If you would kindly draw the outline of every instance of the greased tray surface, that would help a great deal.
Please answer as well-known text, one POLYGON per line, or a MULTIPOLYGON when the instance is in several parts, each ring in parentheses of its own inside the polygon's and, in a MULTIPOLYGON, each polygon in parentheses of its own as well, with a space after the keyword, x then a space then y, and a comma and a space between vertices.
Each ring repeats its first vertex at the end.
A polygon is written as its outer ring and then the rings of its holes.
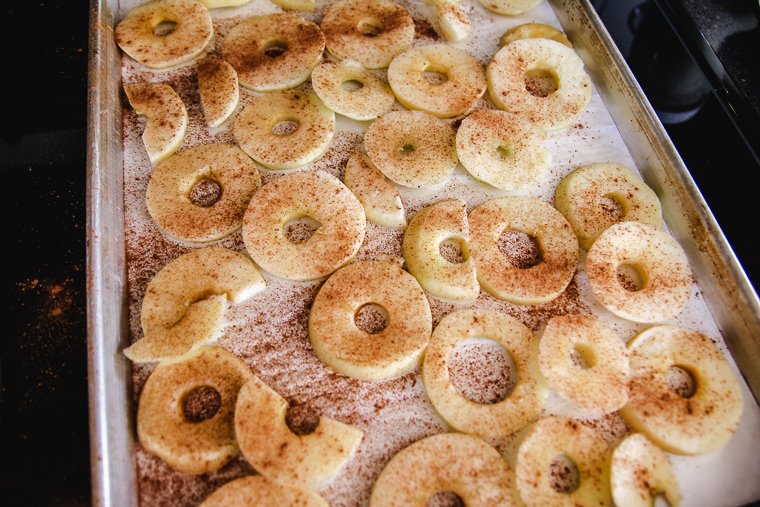
MULTIPOLYGON (((229 325, 219 345, 239 355, 268 384, 294 404, 306 405, 319 413, 361 427, 366 435, 358 454, 338 476, 319 490, 332 505, 359 505, 365 502, 375 478, 391 455, 417 439, 447 430, 425 397, 418 372, 388 382, 359 382, 333 373, 315 357, 310 347, 306 325, 309 309, 320 282, 298 283, 287 282, 267 275, 268 290, 228 311, 229 325)), ((128 291, 119 304, 128 304, 130 339, 140 339, 139 310, 146 283, 167 262, 194 247, 167 239, 148 217, 144 199, 150 168, 140 137, 142 124, 129 107, 123 113, 123 169, 124 240, 126 247, 128 291)), ((674 461, 687 505, 734 505, 760 497, 760 486, 753 481, 760 453, 760 416, 751 394, 745 387, 745 411, 738 434, 718 453, 700 457, 674 457, 674 461)), ((609 87, 590 64, 595 90, 589 109, 568 129, 550 134, 547 147, 553 156, 551 172, 539 183, 519 193, 551 202, 558 180, 579 164, 600 161, 616 161, 633 168, 637 166, 626 145, 599 92, 609 96, 609 87)), ((482 292, 474 304, 455 304, 429 296, 435 325, 449 311, 470 306, 495 309, 513 315, 538 332, 553 315, 576 312, 597 314, 626 340, 646 327, 625 322, 596 306, 587 285, 581 262, 577 277, 562 297, 540 307, 523 307, 499 301, 482 292)), ((253 471, 240 457, 217 473, 195 477, 174 472, 135 445, 135 462, 141 504, 195 504, 229 479, 253 471)), ((189 108, 190 124, 183 148, 211 142, 234 142, 227 126, 207 131, 199 105, 193 63, 167 71, 149 71, 125 57, 120 71, 124 82, 163 81, 173 85, 189 108)), ((126 384, 104 391, 94 388, 94 425, 102 425, 103 419, 98 417, 98 395, 126 405, 114 429, 96 428, 93 452, 117 448, 121 458, 108 451, 101 458, 123 468, 133 436, 122 434, 132 427, 129 405, 135 400, 152 367, 138 366, 132 371, 133 391, 128 399, 126 384)), ((545 2, 526 16, 509 18, 492 15, 473 2, 464 2, 475 27, 472 37, 459 45, 486 65, 497 49, 497 40, 504 30, 530 20, 560 26, 551 6, 545 2)), ((507 194, 474 182, 460 167, 444 185, 422 191, 401 190, 408 217, 425 205, 450 196, 467 200, 469 209, 490 198, 507 194)), ((350 153, 361 144, 362 124, 338 117, 336 136, 329 153, 305 170, 324 170, 339 177, 350 153)), ((392 259, 402 263, 400 251, 401 232, 367 223, 367 237, 356 259, 392 259)), ((689 307, 672 323, 699 330, 723 346, 723 340, 695 284, 689 307)), ((241 8, 214 11, 217 48, 230 27, 242 16, 276 9, 267 0, 257 0, 241 8)), ((123 470, 109 474, 110 484, 95 470, 96 501, 118 504, 125 499, 113 498, 113 487, 123 481, 126 495, 135 495, 130 475, 123 470)), ((432 19, 430 8, 417 2, 399 2, 409 8, 416 20, 417 44, 436 42, 437 36, 427 20, 432 19)), ((590 422, 614 442, 627 430, 617 415, 590 422)), ((460 366, 463 372, 474 370, 478 362, 471 356, 484 348, 476 343, 460 366)), ((239 232, 217 244, 245 252, 239 232)), ((547 412, 572 415, 558 399, 551 398, 547 412)), ((119 273, 125 267, 117 251, 106 268, 119 273)), ((668 216, 667 193, 653 184, 663 198, 667 222, 671 227, 679 221, 668 216)), ((114 374, 128 376, 118 346, 112 359, 122 369, 114 374)), ((569 36, 584 57, 581 36, 568 29, 569 36)), ((285 173, 261 170, 265 184, 285 173)), ((93 223, 107 214, 102 206, 91 210, 93 223)), ((317 12, 303 17, 318 21, 325 7, 321 1, 317 12)), ((90 297, 103 304, 104 294, 92 294, 99 285, 92 283, 90 297)), ((101 168, 118 172, 113 155, 101 168)), ((505 453, 509 447, 509 438, 493 443, 505 453)), ((130 7, 141 2, 123 2, 117 20, 130 7)), ((116 76, 106 74, 101 82, 113 87, 116 76)), ((477 107, 492 107, 486 98, 477 107)), ((121 344, 129 342, 122 327, 121 344)), ((99 158, 92 152, 91 169, 99 158)), ((91 339, 96 339, 99 332, 91 328, 91 339)), ((251 96, 243 90, 241 103, 251 96)), ((109 247, 119 247, 120 237, 109 247)), ((492 353, 485 360, 498 360, 492 353)))

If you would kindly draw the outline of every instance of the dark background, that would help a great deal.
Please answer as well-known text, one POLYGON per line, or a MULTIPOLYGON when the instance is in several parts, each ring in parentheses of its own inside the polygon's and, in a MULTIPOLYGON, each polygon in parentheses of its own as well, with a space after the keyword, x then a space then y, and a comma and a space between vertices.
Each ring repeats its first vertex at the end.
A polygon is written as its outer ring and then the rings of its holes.
MULTIPOLYGON (((89 503, 89 446, 87 426, 85 291, 85 180, 88 4, 82 0, 67 2, 6 2, 3 7, 3 94, 0 139, 0 166, 4 181, 2 204, 3 229, 6 233, 3 268, 2 305, 7 329, 0 343, 0 492, 11 505, 85 505, 89 503)), ((661 72, 654 63, 671 49, 678 53, 679 39, 637 14, 632 20, 662 38, 632 42, 631 18, 618 2, 595 2, 637 72, 667 125, 668 131, 697 180, 744 265, 755 280, 760 280, 760 244, 753 222, 756 191, 740 180, 758 166, 739 139, 730 121, 715 119, 722 108, 714 93, 696 94, 700 108, 677 103, 691 89, 661 91, 646 75, 661 72), (679 115, 688 114, 700 121, 686 126, 679 115)), ((699 93, 701 85, 692 83, 699 93)))

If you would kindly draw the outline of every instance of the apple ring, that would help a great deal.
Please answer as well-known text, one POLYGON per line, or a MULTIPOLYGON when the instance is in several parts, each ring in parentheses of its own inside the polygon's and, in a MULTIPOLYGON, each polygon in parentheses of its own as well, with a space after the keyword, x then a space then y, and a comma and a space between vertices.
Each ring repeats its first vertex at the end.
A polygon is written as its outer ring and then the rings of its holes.
POLYGON ((515 196, 494 199, 481 204, 470 212, 470 252, 476 266, 480 284, 494 297, 525 305, 541 304, 555 299, 563 292, 574 276, 579 254, 577 239, 570 226, 562 215, 547 203, 531 197, 515 196), (513 265, 499 250, 499 241, 503 233, 509 230, 523 232, 534 238, 540 250, 540 262, 526 269, 513 265))
POLYGON ((195 147, 181 152, 159 164, 151 174, 146 193, 146 203, 149 214, 160 228, 168 234, 183 241, 196 242, 211 241, 225 237, 241 227, 244 213, 253 194, 262 183, 256 165, 237 146, 224 144, 210 144, 195 147), (220 198, 209 206, 195 204, 191 199, 190 194, 195 185, 204 181, 212 181, 220 187, 220 198))
POLYGON ((115 28, 114 36, 116 44, 133 59, 148 67, 159 69, 170 67, 188 61, 197 56, 206 48, 213 36, 213 25, 209 10, 201 3, 194 0, 161 0, 149 2, 131 9, 115 28), (173 30, 165 34, 157 34, 156 29, 160 24, 167 22, 174 23, 173 30))
POLYGON ((267 184, 256 192, 244 216, 243 237, 247 251, 258 265, 271 274, 291 280, 310 280, 326 276, 348 262, 356 255, 364 240, 366 224, 364 209, 359 201, 342 182, 328 173, 318 171, 314 173, 301 172, 286 175, 267 184), (321 225, 305 242, 295 243, 285 235, 285 227, 289 222, 307 216, 321 225))
POLYGON ((328 503, 318 494, 305 488, 289 485, 282 485, 268 480, 262 476, 247 476, 229 482, 215 491, 201 503, 201 507, 285 507, 289 506, 304 507, 329 507, 328 503))
POLYGON ((603 232, 593 244, 587 255, 586 266, 589 283, 594 295, 605 308, 619 317, 641 323, 652 323, 661 322, 677 315, 686 305, 691 297, 692 275, 686 255, 678 243, 668 233, 639 222, 622 222, 613 225, 603 232), (622 265, 633 269, 641 279, 641 286, 629 286, 621 282, 619 271, 622 265))
POLYGON ((296 434, 287 426, 286 417, 288 402, 254 375, 241 389, 237 401, 234 420, 236 436, 243 456, 259 473, 276 482, 312 486, 317 486, 336 474, 355 453, 364 436, 362 430, 322 416, 312 432, 305 434, 296 434))
POLYGON ((232 126, 233 135, 240 148, 256 161, 271 169, 288 169, 306 165, 317 159, 327 151, 333 138, 335 129, 335 113, 327 108, 313 92, 286 91, 270 93, 252 98, 251 102, 240 111, 232 126), (279 126, 287 124, 294 125, 294 130, 278 131, 279 126))
POLYGON ((441 183, 448 177, 457 165, 456 144, 454 130, 445 121, 419 111, 392 111, 380 117, 370 125, 365 134, 364 141, 365 147, 371 160, 384 175, 397 184, 408 187, 417 188, 441 183))
POLYGON ((462 121, 456 135, 457 154, 461 163, 474 178, 500 189, 515 190, 535 183, 550 169, 551 155, 544 147, 547 135, 543 129, 534 126, 523 118, 515 114, 496 110, 480 110, 472 113, 462 121))
POLYGON ((552 39, 518 39, 505 46, 494 56, 487 69, 488 87, 491 98, 498 107, 524 116, 538 126, 553 130, 566 127, 585 110, 590 101, 592 90, 591 81, 584 69, 584 63, 572 49, 552 39))
POLYGON ((459 199, 447 199, 429 205, 417 212, 405 231, 402 242, 402 253, 408 270, 418 281, 423 289, 437 296, 457 301, 473 301, 478 297, 480 290, 474 263, 469 257, 467 245, 468 238, 467 203, 459 199), (463 260, 459 262, 451 262, 441 254, 441 244, 447 240, 459 242, 463 260))
POLYGON ((577 168, 562 179, 555 192, 556 207, 567 219, 578 237, 581 247, 588 250, 599 235, 610 226, 619 221, 638 221, 657 228, 662 228, 661 204, 655 192, 630 170, 621 164, 609 163, 594 163, 577 168), (616 210, 609 208, 610 204, 619 206, 620 216, 616 216, 616 210))
POLYGON ((384 468, 374 485, 369 503, 369 507, 389 507, 394 506, 425 507, 430 497, 442 491, 455 493, 461 500, 463 505, 485 507, 504 507, 519 505, 514 496, 514 476, 509 467, 498 451, 480 439, 472 436, 454 433, 446 433, 431 436, 418 441, 397 453, 384 468))
POLYGON ((425 354, 422 371, 424 386, 432 404, 444 420, 455 430, 487 438, 496 438, 514 433, 540 417, 548 389, 539 372, 537 362, 538 340, 528 327, 506 314, 485 310, 462 310, 450 313, 441 320, 432 335, 425 354), (469 400, 459 392, 452 382, 449 370, 449 358, 459 342, 472 338, 486 338, 502 345, 511 356, 516 367, 517 382, 512 392, 504 399, 494 404, 482 404, 469 400))
POLYGON ((549 25, 538 23, 528 23, 519 25, 508 30, 503 34, 499 41, 499 47, 502 47, 516 40, 531 38, 544 38, 554 40, 570 48, 574 47, 563 32, 549 25))
POLYGON ((632 430, 643 433, 658 446, 669 452, 692 455, 706 453, 716 450, 726 443, 737 430, 743 407, 740 385, 728 362, 712 341, 699 332, 670 326, 655 326, 634 337, 628 346, 631 369, 630 391, 628 404, 619 411, 632 430), (667 376, 670 368, 675 366, 687 371, 694 381, 694 391, 686 397, 680 395, 672 389, 667 376))
POLYGON ((191 251, 171 261, 158 272, 148 284, 141 308, 141 324, 144 337, 123 351, 128 358, 136 362, 154 362, 179 357, 202 345, 216 340, 222 331, 228 299, 236 303, 241 303, 264 289, 266 284, 253 263, 243 254, 222 247, 207 247, 191 251))
POLYGON ((606 506, 612 503, 609 479, 609 445, 599 432, 574 420, 556 416, 542 418, 530 428, 519 446, 516 465, 516 481, 519 494, 527 507, 564 506, 570 507, 591 505, 606 506), (553 482, 557 479, 555 473, 550 473, 552 462, 559 457, 565 457, 577 470, 577 487, 569 491, 559 491, 553 482))
POLYGON ((522 14, 536 7, 542 0, 478 0, 484 7, 493 12, 504 15, 515 16, 522 14))
POLYGON ((144 82, 123 85, 125 93, 136 114, 147 117, 142 137, 150 162, 155 165, 172 155, 182 144, 185 138, 189 119, 187 111, 183 101, 172 87, 163 83, 154 83, 144 82))
POLYGON ((396 101, 390 86, 356 62, 347 60, 342 62, 325 61, 318 65, 312 73, 312 85, 316 93, 325 104, 332 110, 349 118, 361 121, 369 121, 390 110, 396 101), (349 90, 343 89, 343 84, 352 82, 361 86, 357 89, 349 90))
POLYGON ((253 375, 245 364, 234 355, 218 347, 208 347, 184 361, 160 364, 155 368, 146 382, 140 395, 137 412, 137 432, 140 443, 145 450, 157 456, 174 469, 182 472, 196 474, 212 472, 219 469, 239 453, 234 431, 233 416, 238 391, 253 375), (199 388, 214 393, 219 408, 209 415, 210 409, 206 405, 201 412, 193 417, 187 412, 188 402, 199 388))
POLYGON ((675 472, 669 458, 662 449, 654 444, 645 436, 639 433, 632 433, 616 446, 611 457, 610 476, 612 493, 615 506, 620 507, 648 507, 655 505, 657 496, 662 494, 667 501, 668 505, 676 507, 681 504, 682 496, 675 472))
POLYGON ((390 182, 386 178, 371 162, 368 157, 357 149, 350 156, 344 170, 344 181, 346 185, 357 197, 364 207, 367 220, 383 226, 399 229, 404 229, 407 225, 404 207, 397 187, 390 182))
POLYGON ((407 108, 421 110, 440 118, 449 118, 466 114, 472 109, 477 101, 485 92, 487 85, 482 66, 477 60, 463 50, 444 44, 432 44, 412 48, 394 58, 388 69, 388 77, 389 83, 398 100, 407 108), (429 80, 426 76, 426 72, 438 73, 446 77, 446 81, 429 80))
POLYGON ((238 80, 236 71, 228 62, 214 57, 208 57, 198 63, 197 68, 199 98, 207 125, 212 128, 220 126, 232 115, 238 106, 240 93, 238 80))
POLYGON ((397 377, 412 371, 417 365, 430 337, 432 326, 432 318, 428 301, 422 289, 414 277, 390 261, 361 261, 349 265, 339 270, 325 282, 315 298, 309 317, 309 334, 315 353, 327 365, 340 373, 362 380, 379 380, 397 377), (368 304, 380 305, 388 314, 386 327, 377 333, 371 334, 357 327, 355 320, 357 313, 368 304))
POLYGON ((618 410, 627 403, 628 395, 629 363, 625 346, 615 333, 595 318, 576 314, 569 314, 550 318, 542 335, 539 347, 539 366, 541 373, 551 388, 573 404, 597 415, 604 415, 618 410), (581 355, 586 364, 575 366, 572 356, 574 351, 581 355))
POLYGON ((325 15, 320 25, 326 39, 326 47, 331 54, 340 60, 349 59, 357 61, 368 69, 379 69, 387 67, 395 56, 411 47, 415 35, 414 21, 406 9, 389 0, 343 0, 332 5, 325 15))
POLYGON ((325 38, 318 26, 293 13, 283 12, 250 17, 235 25, 222 43, 222 57, 237 70, 239 82, 242 86, 258 92, 278 91, 296 87, 307 80, 312 70, 321 60, 325 45, 325 38))

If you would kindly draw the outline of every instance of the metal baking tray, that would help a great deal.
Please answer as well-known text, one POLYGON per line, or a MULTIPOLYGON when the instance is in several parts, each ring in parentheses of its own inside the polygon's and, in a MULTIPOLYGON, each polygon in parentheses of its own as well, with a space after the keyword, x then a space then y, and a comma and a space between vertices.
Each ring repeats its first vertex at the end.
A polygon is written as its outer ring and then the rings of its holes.
MULTIPOLYGON (((122 133, 120 52, 112 37, 119 6, 118 0, 91 0, 89 43, 87 235, 88 372, 90 412, 92 501, 94 505, 137 505, 134 453, 135 439, 130 364, 121 351, 129 343, 124 228, 122 162, 122 133)), ((704 299, 749 387, 756 400, 760 400, 760 318, 760 302, 725 237, 661 124, 588 0, 548 0, 551 6, 587 68, 632 157, 645 180, 661 197, 665 222, 687 253, 704 299)))

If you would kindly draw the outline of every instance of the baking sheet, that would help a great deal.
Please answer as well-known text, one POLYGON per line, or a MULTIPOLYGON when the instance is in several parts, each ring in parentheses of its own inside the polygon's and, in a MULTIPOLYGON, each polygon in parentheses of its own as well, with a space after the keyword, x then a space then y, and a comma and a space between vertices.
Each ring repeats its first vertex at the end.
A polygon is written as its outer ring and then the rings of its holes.
MULTIPOLYGON (((404 442, 445 429, 425 400, 419 376, 410 375, 401 379, 395 394, 363 392, 360 400, 375 397, 386 402, 380 417, 359 407, 353 413, 341 402, 327 399, 330 392, 351 391, 343 379, 329 373, 309 350, 303 326, 317 283, 295 284, 268 277, 269 289, 251 302, 231 308, 229 331, 219 344, 242 355, 258 375, 287 398, 305 397, 324 415, 344 420, 356 417, 357 425, 379 435, 376 426, 413 428, 390 446, 365 441, 364 454, 389 454, 404 442), (293 332, 294 340, 285 348, 272 332, 268 342, 266 328, 254 333, 258 342, 242 337, 249 334, 252 322, 264 315, 293 332), (260 349, 276 345, 278 350, 263 365, 256 362, 260 349), (287 377, 301 379, 294 385, 286 381, 287 377)), ((745 412, 737 435, 720 452, 700 457, 674 457, 674 461, 687 505, 736 505, 760 497, 760 486, 753 483, 760 460, 760 419, 756 405, 745 385, 745 412)), ((126 241, 130 261, 129 276, 130 325, 133 338, 139 338, 139 304, 145 284, 160 267, 190 247, 167 240, 153 225, 144 206, 144 191, 150 167, 141 144, 139 123, 129 110, 125 113, 124 150, 126 241), (156 263, 139 262, 139 249, 147 245, 163 254, 156 263)), ((575 166, 598 161, 616 161, 633 168, 637 165, 596 90, 588 110, 567 130, 550 134, 547 146, 553 156, 552 171, 538 184, 521 193, 551 202, 556 183, 575 166)), ((208 133, 204 125, 193 84, 192 64, 168 71, 148 71, 125 58, 124 81, 170 81, 188 105, 191 121, 184 147, 216 141, 233 141, 226 126, 208 133)), ((526 16, 509 18, 490 15, 475 2, 464 3, 476 27, 470 40, 456 44, 486 64, 497 48, 498 37, 508 28, 531 20, 560 26, 550 6, 545 2, 526 16)), ((408 213, 447 196, 465 197, 471 207, 487 199, 507 194, 474 182, 460 167, 445 185, 423 191, 401 191, 408 213)), ((322 169, 340 176, 340 167, 360 138, 356 134, 364 125, 339 117, 334 148, 310 169, 322 169)), ((695 286, 689 308, 670 323, 696 329, 722 343, 718 328, 711 318, 699 290, 695 286)), ((399 258, 398 235, 368 223, 368 238, 358 258, 399 258)), ((544 315, 481 295, 476 305, 500 309, 519 317, 538 332, 551 312, 567 311, 576 300, 567 297, 544 315)), ((191 478, 172 476, 161 488, 166 493, 186 495, 188 499, 199 500, 207 489, 191 478)), ((356 486, 338 478, 321 490, 332 505, 350 505, 350 493, 356 486)), ((626 340, 645 327, 627 323, 592 305, 587 309, 601 317, 626 340)), ((269 2, 257 0, 241 8, 212 11, 216 17, 224 18, 276 9, 269 2)), ((239 460, 208 479, 218 485, 234 476, 251 471, 239 460)), ((359 477, 370 484, 379 469, 359 471, 353 462, 341 475, 359 477)), ((149 469, 167 470, 158 460, 137 451, 137 461, 142 471, 149 469)), ((430 297, 436 321, 449 310, 470 305, 454 305, 430 297)), ((418 19, 432 19, 430 8, 416 2, 402 3, 408 5, 418 19)), ((578 292, 586 302, 593 302, 582 272, 576 278, 578 292)), ((239 233, 218 244, 244 251, 239 233)), ((620 427, 613 420, 604 428, 612 439, 619 437, 620 427)), ((135 368, 136 387, 140 387, 150 368, 135 368)), ((283 172, 261 171, 266 183, 283 172)), ((222 21, 216 44, 233 21, 222 21)), ((140 2, 124 2, 124 10, 140 2)), ((602 88, 597 75, 593 75, 596 87, 602 88)), ((509 442, 494 442, 506 450, 509 442)), ((559 404, 552 405, 552 411, 564 410, 559 404)), ((421 36, 416 43, 433 42, 421 36)))

